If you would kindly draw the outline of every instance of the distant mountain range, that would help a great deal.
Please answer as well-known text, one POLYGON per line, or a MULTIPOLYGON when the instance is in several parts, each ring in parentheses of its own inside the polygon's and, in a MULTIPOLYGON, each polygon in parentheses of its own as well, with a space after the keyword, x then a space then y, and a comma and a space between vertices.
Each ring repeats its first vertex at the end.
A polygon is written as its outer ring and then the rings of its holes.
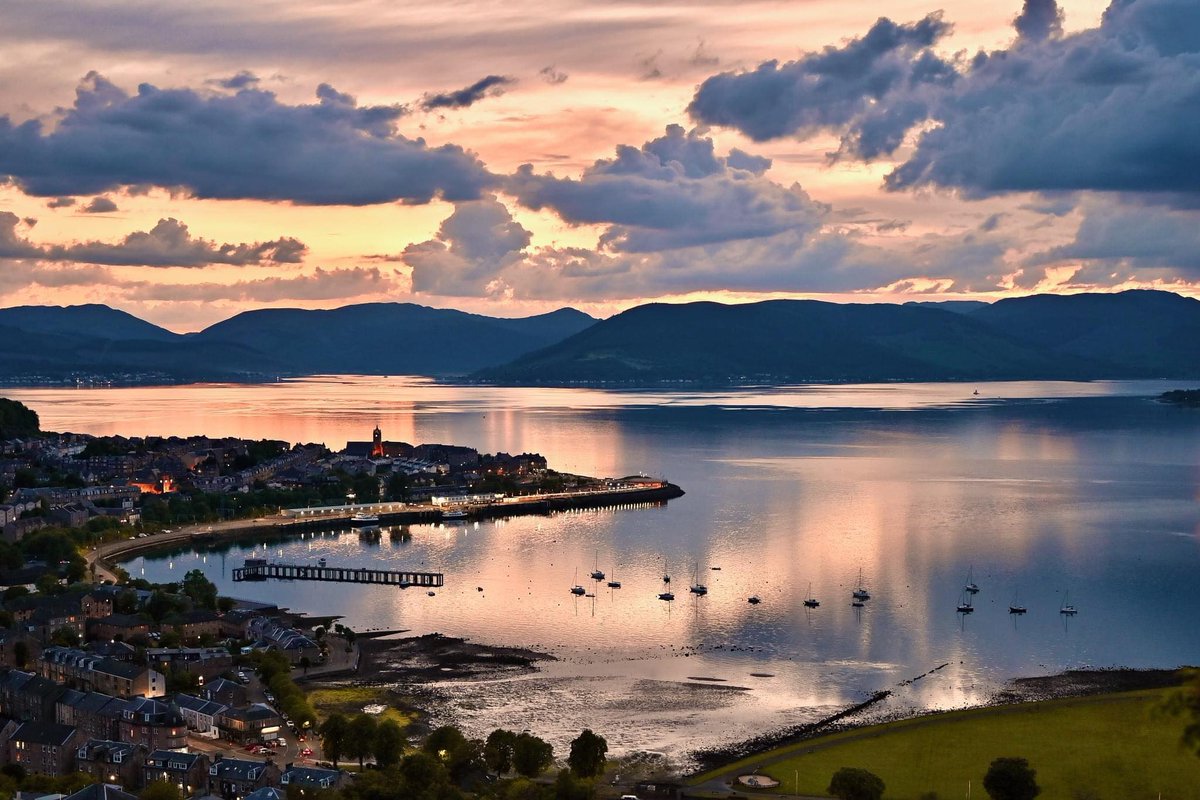
POLYGON ((105 305, 0 308, 0 382, 31 380, 62 380, 74 376, 119 377, 126 380, 256 380, 278 376, 329 373, 461 375, 509 361, 524 353, 555 343, 595 323, 595 319, 572 308, 521 319, 496 318, 410 304, 383 303, 354 305, 332 310, 267 309, 243 313, 194 334, 177 334, 105 305))
POLYGON ((569 307, 535 317, 504 319, 401 303, 358 304, 331 310, 267 309, 243 313, 194 334, 177 334, 103 305, 0 308, 0 382, 65 380, 77 375, 122 376, 127 380, 258 380, 280 376, 328 373, 403 374, 467 377, 474 381, 527 385, 695 383, 699 384, 921 380, 1200 378, 1200 301, 1160 291, 1129 291, 1115 294, 1038 295, 986 303, 839 304, 805 300, 729 305, 712 303, 646 304, 601 321, 569 307))
POLYGON ((652 304, 634 308, 594 325, 557 344, 522 356, 508 365, 481 370, 474 378, 502 383, 559 384, 602 382, 641 384, 676 381, 720 383, 921 380, 1173 378, 1200 378, 1200 301, 1158 291, 1129 291, 1116 294, 1047 295, 1008 299, 989 304, 839 304, 802 300, 733 305, 694 303, 683 305, 652 304))

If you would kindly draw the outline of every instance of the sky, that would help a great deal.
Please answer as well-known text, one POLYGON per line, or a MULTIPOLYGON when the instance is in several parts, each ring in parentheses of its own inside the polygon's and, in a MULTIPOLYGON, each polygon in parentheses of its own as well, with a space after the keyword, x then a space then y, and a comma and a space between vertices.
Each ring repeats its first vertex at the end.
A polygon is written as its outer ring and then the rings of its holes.
POLYGON ((964 0, 713 0, 630 2, 458 0, 438 4, 372 0, 337 3, 125 0, 0 1, 0 306, 103 302, 177 331, 193 331, 247 309, 396 301, 518 317, 570 305, 602 317, 641 303, 798 297, 860 302, 997 298, 1017 294, 1161 288, 1200 297, 1200 4, 1192 0, 1032 0, 983 4, 964 0))

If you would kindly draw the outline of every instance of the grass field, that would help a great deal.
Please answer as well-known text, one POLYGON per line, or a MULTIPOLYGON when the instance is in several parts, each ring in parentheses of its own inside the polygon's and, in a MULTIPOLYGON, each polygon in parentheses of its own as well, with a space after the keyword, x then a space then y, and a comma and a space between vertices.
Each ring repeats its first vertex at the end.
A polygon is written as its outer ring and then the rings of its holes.
POLYGON ((843 766, 866 768, 884 779, 886 800, 919 800, 933 791, 940 800, 966 797, 970 780, 973 798, 986 798, 981 782, 992 759, 1002 756, 1027 757, 1043 790, 1038 800, 1142 800, 1200 798, 1200 759, 1178 745, 1183 722, 1155 711, 1165 691, 1149 690, 954 712, 838 733, 760 755, 723 770, 698 777, 696 783, 755 771, 781 781, 778 792, 823 796, 834 771, 843 766))
POLYGON ((349 716, 361 713, 364 707, 370 705, 384 705, 387 709, 375 718, 379 720, 390 719, 406 727, 416 719, 414 714, 404 712, 394 707, 394 699, 385 687, 346 686, 344 687, 316 689, 307 693, 308 699, 322 720, 333 712, 340 712, 349 716))

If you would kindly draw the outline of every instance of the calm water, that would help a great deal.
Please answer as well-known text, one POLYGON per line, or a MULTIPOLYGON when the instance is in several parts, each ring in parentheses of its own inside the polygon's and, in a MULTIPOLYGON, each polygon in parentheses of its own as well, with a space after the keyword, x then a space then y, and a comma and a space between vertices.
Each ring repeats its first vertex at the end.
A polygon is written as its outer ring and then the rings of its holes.
POLYGON ((354 628, 402 628, 540 648, 561 658, 532 677, 458 685, 440 714, 478 733, 500 724, 533 730, 563 743, 584 726, 606 734, 614 750, 650 749, 680 757, 691 747, 727 742, 809 719, 947 663, 948 668, 898 691, 890 707, 948 707, 983 701, 1005 679, 1081 666, 1168 667, 1200 661, 1200 414, 1162 406, 1148 399, 1173 386, 1158 383, 980 384, 917 384, 666 393, 448 387, 413 379, 326 378, 271 385, 5 391, 38 410, 47 429, 135 435, 204 433, 325 442, 335 449, 381 425, 388 439, 464 443, 486 451, 541 451, 555 468, 595 475, 665 475, 689 493, 668 505, 388 531, 375 543, 350 532, 131 562, 131 571, 154 580, 174 579, 199 566, 227 592, 308 611, 342 614, 354 628), (447 585, 433 598, 415 590, 295 583, 231 584, 230 569, 263 550, 273 558, 428 568, 446 572, 447 585), (981 588, 971 617, 954 613, 969 569, 981 588), (873 597, 861 611, 849 605, 860 572, 873 597), (613 591, 586 578, 596 564, 624 584, 613 591), (664 568, 674 576, 675 603, 656 600, 664 568), (568 592, 575 574, 597 597, 574 599, 568 592), (685 591, 697 570, 710 591, 703 599, 685 591), (1066 592, 1080 614, 1068 620, 1057 613, 1066 592), (1006 607, 1018 595, 1029 615, 1011 618, 1006 607), (822 607, 803 608, 810 586, 822 607))

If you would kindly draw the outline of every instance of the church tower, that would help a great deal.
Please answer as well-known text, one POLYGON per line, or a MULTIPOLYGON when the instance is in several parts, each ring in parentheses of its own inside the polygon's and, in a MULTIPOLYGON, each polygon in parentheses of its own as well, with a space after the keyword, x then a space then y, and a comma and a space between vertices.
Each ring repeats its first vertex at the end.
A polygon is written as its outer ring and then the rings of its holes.
POLYGON ((382 438, 382 433, 380 428, 378 425, 374 428, 373 435, 373 447, 371 453, 371 457, 384 457, 385 453, 382 438))

